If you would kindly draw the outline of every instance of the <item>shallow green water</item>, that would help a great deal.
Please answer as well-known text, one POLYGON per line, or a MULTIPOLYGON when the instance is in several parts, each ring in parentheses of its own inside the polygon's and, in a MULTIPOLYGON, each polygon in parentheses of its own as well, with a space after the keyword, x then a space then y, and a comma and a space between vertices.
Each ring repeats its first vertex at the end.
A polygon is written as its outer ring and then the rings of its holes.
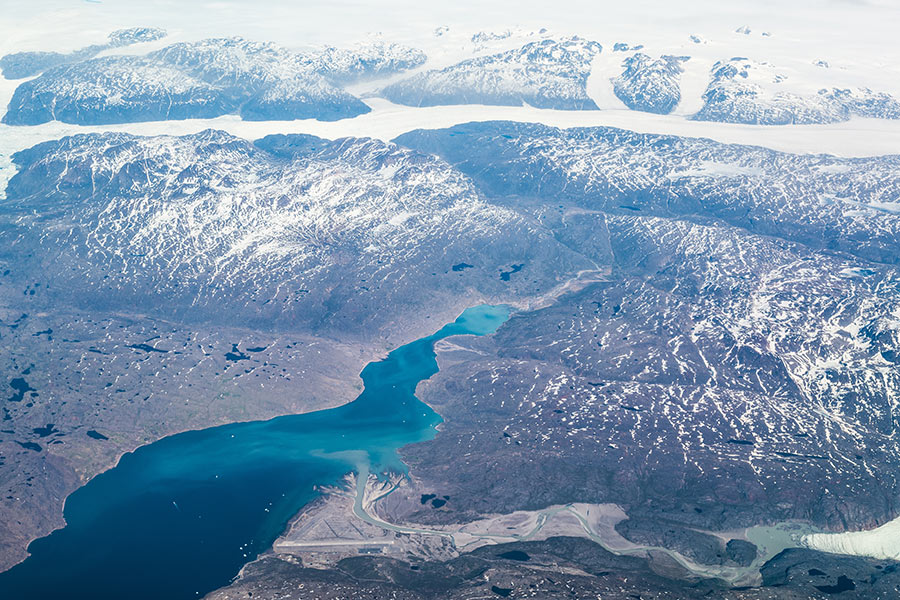
POLYGON ((235 424, 171 436, 124 456, 118 466, 90 481, 67 499, 65 514, 68 526, 30 544, 31 558, 0 576, 0 598, 5 600, 56 599, 178 600, 198 597, 229 582, 244 564, 269 547, 293 515, 317 495, 314 486, 336 483, 362 459, 373 471, 406 470, 396 452, 399 446, 431 438, 441 418, 413 395, 417 384, 438 371, 433 346, 435 341, 456 334, 491 334, 510 316, 507 306, 481 306, 468 309, 455 321, 434 334, 398 348, 381 361, 370 363, 361 373, 365 388, 356 401, 338 408, 265 421, 235 424))

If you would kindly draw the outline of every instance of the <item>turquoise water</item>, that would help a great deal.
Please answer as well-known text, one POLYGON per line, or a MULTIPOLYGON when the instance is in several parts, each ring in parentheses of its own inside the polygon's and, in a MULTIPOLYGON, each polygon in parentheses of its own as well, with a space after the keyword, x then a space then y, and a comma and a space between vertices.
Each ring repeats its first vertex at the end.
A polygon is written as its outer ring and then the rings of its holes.
POLYGON ((365 389, 354 402, 334 409, 277 418, 269 421, 235 424, 171 436, 125 455, 116 467, 90 481, 67 499, 65 513, 68 526, 30 544, 30 558, 0 576, 0 598, 7 600, 54 599, 178 600, 198 597, 229 582, 244 564, 269 548, 293 515, 318 494, 313 487, 337 483, 362 460, 375 472, 406 471, 396 452, 401 446, 433 437, 439 416, 414 396, 416 384, 438 372, 433 346, 436 340, 459 334, 492 334, 510 315, 507 306, 480 306, 466 310, 459 318, 436 333, 396 349, 383 360, 368 364, 361 374, 365 389))

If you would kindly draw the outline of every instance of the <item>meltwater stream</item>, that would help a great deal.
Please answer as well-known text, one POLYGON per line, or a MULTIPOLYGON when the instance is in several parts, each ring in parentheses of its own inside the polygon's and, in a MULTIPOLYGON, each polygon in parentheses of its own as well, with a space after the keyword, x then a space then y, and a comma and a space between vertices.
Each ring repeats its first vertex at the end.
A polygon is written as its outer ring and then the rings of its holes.
POLYGON ((261 422, 240 423, 174 435, 125 455, 116 467, 100 475, 68 497, 65 509, 66 527, 29 545, 30 558, 0 576, 0 599, 181 600, 200 597, 228 583, 245 563, 269 548, 293 515, 317 495, 313 486, 338 483, 343 475, 357 468, 354 457, 367 462, 373 471, 405 470, 396 452, 400 446, 432 438, 440 417, 413 395, 418 383, 438 372, 433 346, 438 339, 461 334, 485 335, 493 332, 510 316, 508 307, 483 305, 466 310, 459 318, 436 333, 400 347, 362 371, 364 390, 354 402, 337 408, 261 422))

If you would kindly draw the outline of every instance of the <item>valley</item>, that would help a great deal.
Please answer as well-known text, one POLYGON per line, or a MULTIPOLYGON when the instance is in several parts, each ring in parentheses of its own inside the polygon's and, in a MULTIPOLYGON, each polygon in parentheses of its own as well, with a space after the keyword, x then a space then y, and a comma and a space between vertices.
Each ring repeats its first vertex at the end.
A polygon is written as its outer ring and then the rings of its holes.
POLYGON ((900 89, 892 23, 900 14, 886 3, 756 2, 752 8, 646 0, 602 6, 571 0, 548 12, 530 0, 516 7, 355 2, 297 7, 268 0, 173 7, 52 1, 0 13, 0 294, 0 403, 0 596, 18 600, 60 598, 182 598, 292 600, 549 598, 778 600, 895 599, 900 593, 897 546, 900 379, 900 89))

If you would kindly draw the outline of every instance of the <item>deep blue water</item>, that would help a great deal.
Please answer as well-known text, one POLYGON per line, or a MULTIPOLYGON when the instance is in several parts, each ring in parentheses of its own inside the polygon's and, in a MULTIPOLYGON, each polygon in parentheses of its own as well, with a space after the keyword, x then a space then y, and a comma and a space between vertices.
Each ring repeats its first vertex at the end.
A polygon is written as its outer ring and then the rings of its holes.
POLYGON ((365 388, 356 401, 338 408, 259 422, 242 423, 173 435, 124 456, 116 467, 98 476, 68 497, 64 511, 68 526, 30 544, 29 559, 0 576, 0 597, 4 600, 55 599, 178 600, 196 598, 228 583, 245 563, 270 547, 292 516, 318 494, 313 487, 336 483, 363 460, 376 472, 406 470, 395 451, 403 445, 431 438, 441 418, 413 395, 417 384, 437 372, 433 342, 454 334, 491 334, 510 316, 507 306, 478 306, 470 309, 436 333, 398 348, 381 361, 370 363, 361 373, 365 388))

